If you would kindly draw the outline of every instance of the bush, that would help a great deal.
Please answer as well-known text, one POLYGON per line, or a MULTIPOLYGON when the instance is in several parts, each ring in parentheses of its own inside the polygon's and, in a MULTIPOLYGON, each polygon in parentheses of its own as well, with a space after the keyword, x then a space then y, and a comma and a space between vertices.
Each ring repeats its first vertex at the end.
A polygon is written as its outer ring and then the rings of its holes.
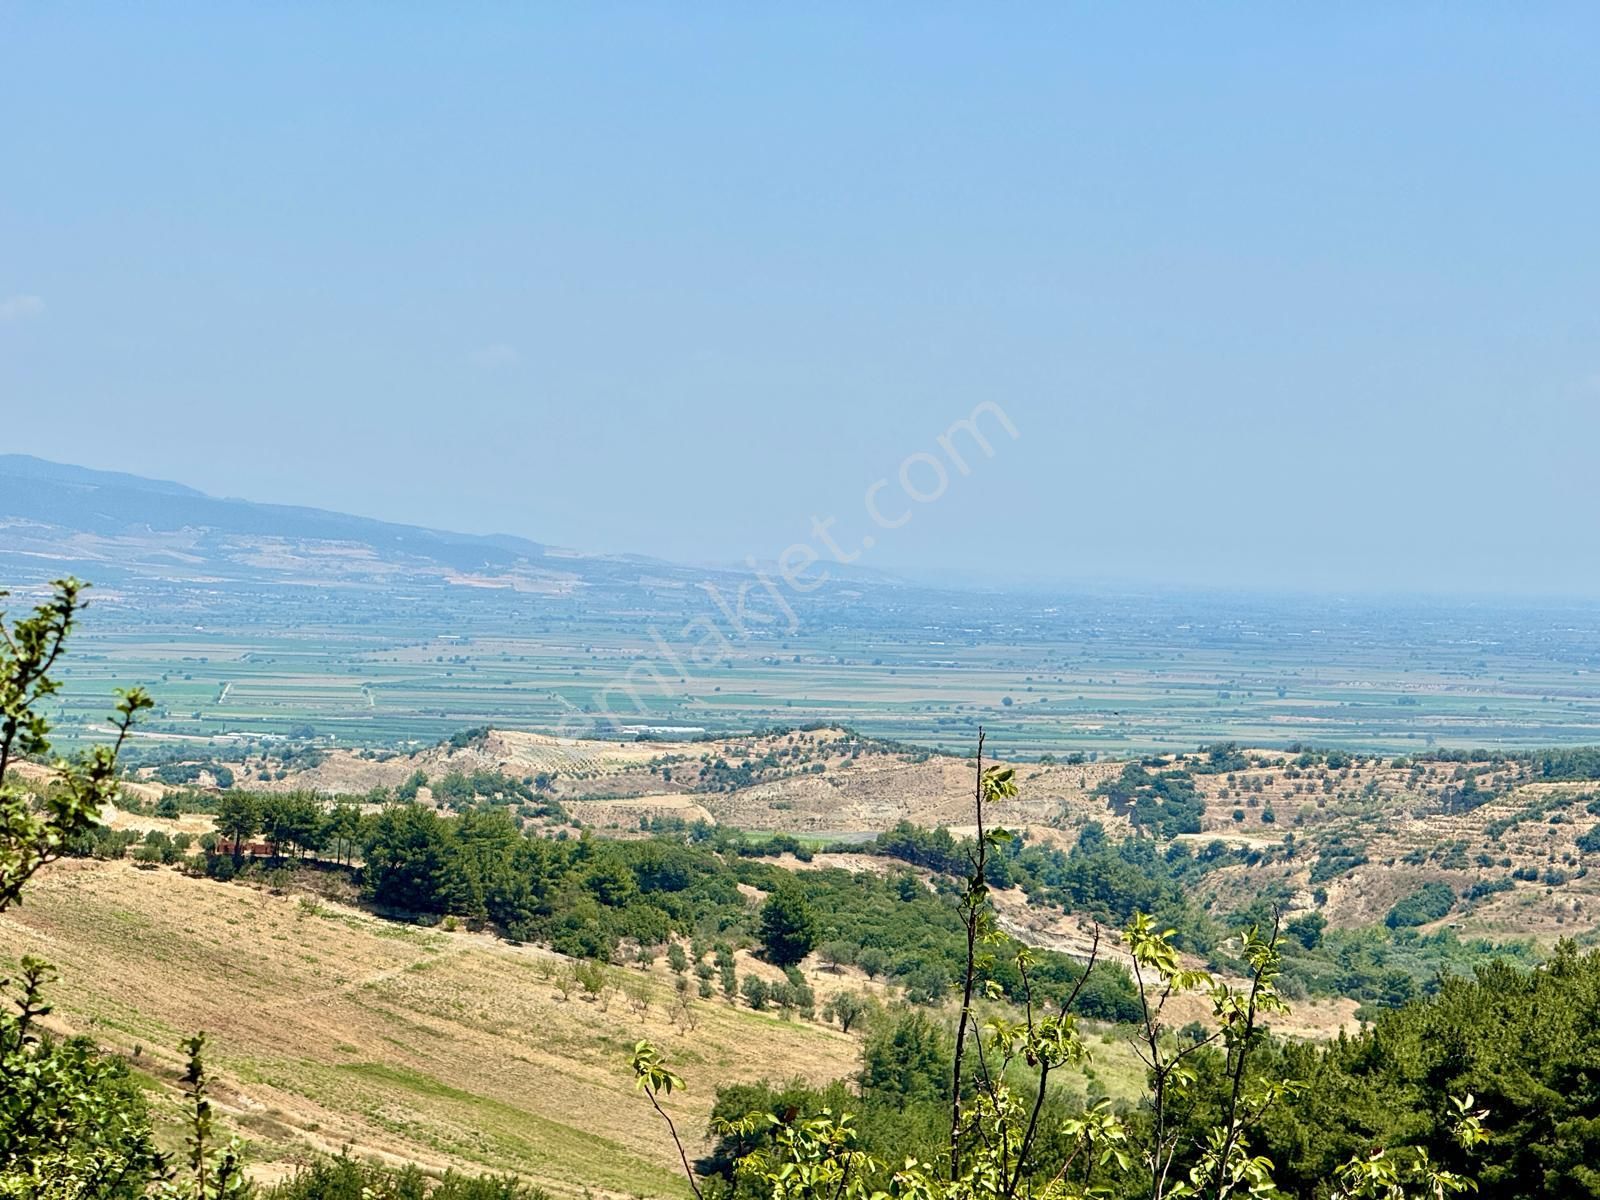
POLYGON ((1452 889, 1444 883, 1435 881, 1426 884, 1395 904, 1385 918, 1385 923, 1390 929, 1423 925, 1442 918, 1454 907, 1456 897, 1452 889))
POLYGON ((751 975, 747 975, 743 982, 741 990, 744 997, 753 1010, 760 1011, 765 1009, 769 1001, 771 994, 768 984, 761 978, 751 975))
POLYGON ((1466 894, 1465 898, 1470 901, 1475 901, 1491 895, 1510 890, 1514 888, 1514 884, 1511 879, 1502 877, 1494 880, 1481 880, 1471 885, 1466 894))
POLYGON ((260 1192, 263 1200, 424 1200, 523 1200, 548 1200, 547 1192, 507 1176, 466 1176, 450 1172, 430 1186, 430 1180, 414 1166, 396 1169, 360 1163, 343 1152, 339 1157, 299 1168, 292 1178, 260 1192))

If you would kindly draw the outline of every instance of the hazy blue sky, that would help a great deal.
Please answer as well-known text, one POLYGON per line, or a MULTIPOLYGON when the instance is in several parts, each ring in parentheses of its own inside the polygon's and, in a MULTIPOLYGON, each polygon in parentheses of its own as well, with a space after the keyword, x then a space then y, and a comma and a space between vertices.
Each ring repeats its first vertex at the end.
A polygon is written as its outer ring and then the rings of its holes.
MULTIPOLYGON (((1001 405, 1018 431, 878 540, 862 565, 976 568, 1007 559, 1038 575, 1351 589, 1600 591, 1600 69, 1600 15, 1586 6, 1169 6, 810 6, 344 5, 2 6, 0 34, 0 409, 53 411, 77 439, 70 451, 7 418, 0 447, 182 480, 221 494, 320 505, 406 521, 688 559, 771 558, 829 515, 859 543, 867 486, 893 515, 899 465, 984 400, 1001 405)), ((913 486, 932 488, 934 467, 917 459, 913 486)))

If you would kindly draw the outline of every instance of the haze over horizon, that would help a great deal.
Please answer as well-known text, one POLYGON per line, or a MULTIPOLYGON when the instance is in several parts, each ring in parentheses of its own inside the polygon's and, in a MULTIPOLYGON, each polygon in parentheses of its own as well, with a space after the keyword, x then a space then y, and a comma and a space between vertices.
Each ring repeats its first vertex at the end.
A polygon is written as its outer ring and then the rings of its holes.
MULTIPOLYGON (((1124 12, 1040 9, 1008 30, 961 11, 657 12, 463 10, 444 25, 417 11, 133 11, 92 6, 0 16, 0 98, 14 118, 1 136, 10 181, 0 208, 0 407, 61 413, 79 465, 176 480, 213 494, 686 562, 770 561, 830 518, 867 569, 1316 591, 1600 595, 1599 479, 1586 460, 1600 430, 1600 354, 1597 117, 1589 51, 1600 17, 1572 5, 1529 14, 1485 9, 1448 25, 1432 11, 1183 13, 1143 22, 1124 12), (964 474, 938 439, 985 402, 1000 406, 1016 438, 986 417, 993 457, 968 449, 964 474), (874 526, 863 501, 878 479, 883 510, 905 524, 874 526), (907 504, 898 473, 908 476, 936 500, 907 504)), ((11 425, 0 450, 64 458, 48 433, 11 425)))

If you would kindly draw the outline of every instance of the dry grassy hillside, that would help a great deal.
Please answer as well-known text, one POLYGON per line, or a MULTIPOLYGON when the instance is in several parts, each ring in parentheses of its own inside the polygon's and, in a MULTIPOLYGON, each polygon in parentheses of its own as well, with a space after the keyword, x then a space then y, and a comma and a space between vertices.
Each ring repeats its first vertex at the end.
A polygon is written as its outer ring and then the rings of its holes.
MULTIPOLYGON (((649 971, 611 967, 612 986, 595 999, 565 980, 568 960, 537 947, 512 945, 487 935, 397 924, 311 894, 284 894, 115 861, 66 860, 40 874, 23 905, 0 915, 0 965, 29 953, 52 962, 60 974, 51 1024, 60 1032, 84 1033, 130 1062, 146 1081, 159 1128, 170 1145, 179 1143, 179 1040, 197 1029, 208 1033, 217 1107, 226 1127, 245 1138, 254 1175, 277 1179, 311 1155, 341 1150, 427 1168, 511 1171, 568 1195, 686 1196, 670 1142, 632 1088, 627 1059, 634 1040, 649 1037, 691 1083, 665 1101, 693 1153, 705 1147, 703 1131, 718 1084, 762 1078, 825 1081, 854 1075, 859 1063, 861 1027, 847 1035, 817 1022, 758 1013, 716 999, 691 1001, 692 1022, 676 1013, 672 976, 659 961, 649 971)), ((1129 1102, 1142 1092, 1144 1073, 1124 1033, 1091 1024, 1090 1062, 1058 1073, 1056 1084, 1079 1097, 1096 1091, 1129 1102)), ((1082 929, 1029 905, 1019 891, 997 896, 1002 923, 1033 943, 1078 951, 1082 929)), ((1273 1025, 1290 1036, 1328 1037, 1352 1022, 1353 1002, 1310 1002, 1273 1025)), ((812 959, 805 970, 821 1004, 842 987, 890 999, 885 986, 851 967, 825 968, 812 959)), ((739 952, 739 970, 777 980, 782 973, 739 952)), ((1173 1008, 1173 1020, 1204 1019, 1208 1007, 1197 1000, 1173 1008)), ((847 864, 822 855, 811 867, 847 864)), ((1104 955, 1119 960, 1122 952, 1108 941, 1104 955)))
POLYGON ((1259 863, 1222 868, 1207 879, 1206 896, 1226 908, 1276 885, 1295 893, 1299 906, 1318 905, 1333 925, 1350 928, 1381 921, 1395 904, 1428 882, 1444 882, 1462 898, 1454 911, 1433 925, 1494 937, 1533 936, 1544 940, 1594 931, 1600 923, 1600 853, 1580 847, 1579 838, 1600 824, 1593 784, 1538 782, 1526 766, 1512 763, 1475 767, 1351 757, 1347 765, 1299 767, 1280 753, 1255 752, 1264 765, 1231 773, 1193 776, 1205 803, 1204 831, 1187 839, 1198 846, 1217 838, 1260 852, 1259 863))
MULTIPOLYGON (((687 1031, 669 1012, 672 990, 664 974, 621 973, 649 988, 650 1008, 642 1013, 618 994, 606 1005, 559 993, 556 955, 467 933, 447 933, 388 923, 343 906, 114 863, 70 861, 42 873, 22 905, 0 916, 0 957, 43 956, 60 971, 55 1020, 62 1029, 87 1033, 165 1085, 179 1076, 178 1039, 199 1028, 210 1036, 223 1114, 252 1143, 252 1157, 282 1170, 298 1156, 352 1145, 362 1152, 425 1163, 517 1171, 568 1194, 587 1187, 634 1195, 683 1195, 669 1143, 631 1089, 627 1055, 635 1038, 655 1039, 692 1084, 667 1102, 688 1138, 699 1140, 717 1083, 773 1076, 826 1080, 851 1074, 858 1064, 858 1040, 818 1024, 736 1010, 719 1000, 695 1002, 697 1027, 687 1031)), ((175 1116, 170 1089, 156 1089, 161 1114, 175 1116)))
MULTIPOLYGON (((888 829, 904 819, 921 825, 958 824, 970 818, 972 766, 957 756, 935 756, 865 739, 839 728, 820 729, 696 742, 575 740, 522 731, 488 730, 462 747, 444 744, 410 755, 333 749, 313 767, 297 767, 269 757, 246 760, 237 785, 276 791, 308 789, 326 793, 360 793, 398 786, 419 770, 434 781, 452 772, 490 771, 521 779, 548 776, 549 794, 585 825, 624 832, 637 829, 641 818, 672 816, 758 830, 816 834, 859 833, 888 829)), ((1022 764, 1024 788, 1017 814, 1029 822, 1067 829, 1091 818, 1127 827, 1089 792, 1121 767, 1116 762, 1069 766, 1022 764)))
MULTIPOLYGON (((1221 770, 1203 754, 1144 760, 1148 772, 1184 771, 1203 807, 1199 832, 1181 835, 1197 852, 1220 840, 1249 859, 1209 873, 1200 897, 1219 911, 1234 910, 1269 888, 1299 909, 1319 908, 1334 926, 1355 927, 1383 920, 1395 904, 1428 882, 1445 882, 1460 900, 1436 925, 1499 936, 1585 934, 1600 923, 1600 852, 1578 843, 1600 822, 1591 787, 1538 781, 1526 763, 1506 761, 1474 764, 1239 748, 1221 770)), ((655 820, 705 821, 745 830, 837 837, 884 831, 901 821, 960 829, 970 821, 971 762, 862 738, 843 729, 823 728, 698 742, 569 740, 528 732, 489 730, 455 747, 448 743, 411 755, 332 750, 309 769, 266 759, 247 762, 237 774, 242 785, 277 789, 308 788, 330 793, 396 787, 419 770, 435 783, 453 773, 494 772, 539 784, 578 824, 624 836, 655 820)), ((1132 832, 1129 809, 1100 794, 1128 765, 1123 762, 1019 764, 1020 795, 1006 819, 1069 845, 1083 824, 1097 820, 1114 838, 1132 832)))

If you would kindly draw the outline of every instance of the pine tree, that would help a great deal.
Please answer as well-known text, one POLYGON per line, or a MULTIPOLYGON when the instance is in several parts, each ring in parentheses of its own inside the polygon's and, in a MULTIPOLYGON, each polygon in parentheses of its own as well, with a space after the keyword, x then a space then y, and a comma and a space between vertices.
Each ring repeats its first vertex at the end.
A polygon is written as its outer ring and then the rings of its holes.
POLYGON ((776 966, 787 967, 800 963, 816 944, 819 937, 816 922, 799 888, 785 881, 769 896, 761 911, 761 935, 766 958, 776 966))

